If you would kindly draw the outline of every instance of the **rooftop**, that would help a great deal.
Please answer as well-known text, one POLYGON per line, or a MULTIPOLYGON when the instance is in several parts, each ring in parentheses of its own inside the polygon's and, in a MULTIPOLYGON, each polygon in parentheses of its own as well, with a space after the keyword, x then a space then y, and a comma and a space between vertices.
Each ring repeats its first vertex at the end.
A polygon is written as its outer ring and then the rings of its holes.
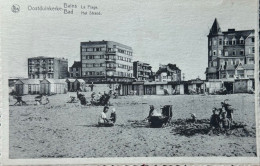
POLYGON ((116 42, 112 41, 107 41, 103 40, 101 41, 95 41, 81 42, 81 45, 86 45, 84 44, 89 45, 93 45, 102 44, 111 45, 115 45, 126 48, 130 50, 131 50, 133 49, 129 46, 116 42))
POLYGON ((81 68, 81 62, 79 61, 74 61, 73 66, 72 64, 71 68, 81 68))
POLYGON ((31 57, 27 59, 52 59, 65 60, 63 61, 67 60, 66 61, 69 59, 65 59, 63 56, 62 58, 54 57, 40 56, 36 57, 31 57))

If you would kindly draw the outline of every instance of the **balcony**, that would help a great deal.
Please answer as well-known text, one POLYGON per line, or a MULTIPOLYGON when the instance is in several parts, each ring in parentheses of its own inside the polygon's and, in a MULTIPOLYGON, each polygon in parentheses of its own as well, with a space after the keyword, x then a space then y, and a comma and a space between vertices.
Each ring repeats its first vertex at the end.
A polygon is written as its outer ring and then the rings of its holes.
POLYGON ((105 59, 108 64, 110 62, 115 63, 116 61, 116 59, 111 59, 107 58, 105 59))
POLYGON ((106 51, 106 54, 116 54, 116 51, 106 51))
POLYGON ((116 69, 116 67, 106 67, 106 70, 109 71, 115 71, 116 69))

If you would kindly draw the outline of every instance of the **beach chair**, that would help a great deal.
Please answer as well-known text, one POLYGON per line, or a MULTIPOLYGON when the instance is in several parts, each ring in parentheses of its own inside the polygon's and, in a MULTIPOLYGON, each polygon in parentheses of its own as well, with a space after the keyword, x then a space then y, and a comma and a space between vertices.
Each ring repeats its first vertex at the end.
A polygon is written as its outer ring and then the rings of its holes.
POLYGON ((18 101, 14 104, 15 106, 18 102, 20 105, 27 105, 27 103, 26 102, 22 100, 22 96, 14 96, 14 98, 18 101))
POLYGON ((163 127, 168 125, 172 117, 172 105, 166 105, 162 107, 162 115, 160 116, 151 116, 149 122, 150 120, 150 127, 154 128, 158 128, 163 127))

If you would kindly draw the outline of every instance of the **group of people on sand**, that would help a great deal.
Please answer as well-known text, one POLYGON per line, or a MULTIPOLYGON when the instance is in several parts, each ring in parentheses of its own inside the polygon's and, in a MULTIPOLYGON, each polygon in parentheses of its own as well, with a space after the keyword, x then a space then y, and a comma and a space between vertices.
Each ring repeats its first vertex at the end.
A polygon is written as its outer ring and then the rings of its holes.
POLYGON ((99 126, 102 127, 109 127, 114 126, 114 125, 116 121, 116 112, 115 107, 114 109, 113 107, 110 115, 110 119, 109 117, 108 119, 106 114, 108 113, 109 109, 108 105, 107 107, 106 105, 103 109, 103 110, 99 116, 98 123, 99 126))
MULTIPOLYGON (((35 99, 36 104, 34 105, 45 105, 49 103, 50 102, 48 97, 46 96, 48 95, 39 94, 41 95, 36 96, 35 99)), ((14 100, 15 99, 17 100, 15 104, 13 105, 15 106, 19 104, 20 106, 24 105, 28 105, 22 98, 22 96, 14 96, 14 100)))
POLYGON ((233 122, 233 113, 234 109, 232 108, 230 104, 227 103, 227 100, 223 101, 225 102, 221 102, 221 105, 222 107, 218 109, 217 108, 213 108, 212 111, 213 113, 210 119, 210 126, 215 129, 220 129, 225 131, 230 130, 231 126, 233 122))

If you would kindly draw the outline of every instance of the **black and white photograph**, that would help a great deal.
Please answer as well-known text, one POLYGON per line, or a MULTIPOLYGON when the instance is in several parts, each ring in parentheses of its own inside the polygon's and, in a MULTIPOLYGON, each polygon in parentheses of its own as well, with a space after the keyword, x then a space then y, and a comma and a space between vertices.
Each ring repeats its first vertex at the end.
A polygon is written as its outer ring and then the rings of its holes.
POLYGON ((1 13, 1 38, 2 106, 3 130, 5 135, 2 140, 4 165, 33 164, 43 164, 62 161, 77 164, 77 158, 102 164, 113 163, 113 159, 126 164, 129 158, 131 163, 148 164, 152 161, 168 164, 178 158, 178 163, 185 163, 185 157, 189 158, 191 164, 193 158, 201 159, 218 157, 214 162, 236 163, 246 162, 259 164, 259 150, 257 138, 259 107, 259 34, 258 22, 259 16, 258 1, 254 0, 163 0, 127 0, 121 1, 113 0, 107 1, 103 0, 93 1, 87 0, 55 1, 12 0, 14 1, 4 1, 1 13))

